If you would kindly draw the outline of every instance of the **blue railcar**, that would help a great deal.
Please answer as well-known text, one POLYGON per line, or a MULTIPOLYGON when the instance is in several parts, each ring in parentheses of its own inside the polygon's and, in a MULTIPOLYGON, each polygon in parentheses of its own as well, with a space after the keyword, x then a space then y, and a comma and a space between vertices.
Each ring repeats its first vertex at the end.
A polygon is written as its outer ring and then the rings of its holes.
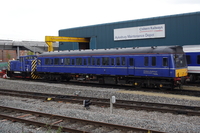
POLYGON ((147 47, 125 48, 108 49, 86 50, 69 51, 53 52, 47 52, 42 54, 38 56, 37 63, 37 74, 42 78, 49 80, 60 80, 64 79, 68 80, 73 79, 96 80, 101 83, 122 84, 131 84, 135 86, 155 87, 160 88, 164 87, 169 88, 173 88, 181 85, 181 81, 183 77, 187 76, 187 70, 186 59, 185 55, 181 46, 162 46, 158 47, 147 47))
MULTIPOLYGON (((26 56, 22 56, 18 59, 20 60, 12 60, 8 62, 8 67, 9 65, 7 73, 9 77, 17 76, 23 78, 31 78, 31 73, 33 70, 33 62, 34 60, 37 61, 37 55, 30 55, 26 56)), ((35 66, 36 68, 36 63, 35 66)))

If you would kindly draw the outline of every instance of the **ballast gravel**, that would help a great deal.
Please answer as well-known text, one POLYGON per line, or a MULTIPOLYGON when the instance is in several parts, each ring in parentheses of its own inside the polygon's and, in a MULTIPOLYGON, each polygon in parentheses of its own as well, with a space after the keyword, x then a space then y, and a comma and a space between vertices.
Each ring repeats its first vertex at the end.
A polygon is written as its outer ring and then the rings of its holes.
MULTIPOLYGON (((8 96, 0 96, 0 106, 16 107, 18 108, 60 115, 71 117, 79 118, 110 123, 123 125, 165 132, 172 133, 200 133, 200 116, 194 116, 178 115, 169 113, 153 112, 131 110, 117 109, 114 108, 112 114, 110 114, 110 108, 99 107, 95 106, 90 106, 90 109, 86 110, 82 105, 78 104, 62 103, 51 101, 45 102, 41 100, 25 98, 14 97, 8 96)), ((114 95, 117 99, 143 101, 161 103, 166 103, 184 105, 199 106, 200 102, 199 98, 193 98, 193 100, 184 98, 168 97, 147 95, 143 95, 138 93, 124 93, 118 89, 114 89, 98 87, 94 87, 81 85, 58 84, 50 83, 37 82, 17 80, 0 79, 0 88, 5 89, 11 89, 23 91, 39 92, 60 94, 73 95, 78 92, 80 96, 89 96, 103 98, 109 98, 114 95)), ((8 121, 4 121, 0 120, 0 133, 39 133, 56 132, 55 130, 45 129, 32 126, 28 126, 22 123, 8 121)), ((98 132, 97 130, 92 132, 98 132)))

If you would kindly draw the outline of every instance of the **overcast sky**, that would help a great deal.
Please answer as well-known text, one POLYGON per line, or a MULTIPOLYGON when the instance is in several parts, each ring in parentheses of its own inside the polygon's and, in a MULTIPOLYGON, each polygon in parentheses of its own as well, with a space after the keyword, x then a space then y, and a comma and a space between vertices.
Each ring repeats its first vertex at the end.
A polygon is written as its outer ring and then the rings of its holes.
POLYGON ((8 39, 16 41, 20 41, 24 40, 29 41, 44 41, 44 36, 58 36, 58 30, 61 29, 71 28, 98 24, 114 22, 147 18, 161 16, 178 14, 185 13, 195 12, 200 11, 200 0, 0 0, 0 39, 8 39))

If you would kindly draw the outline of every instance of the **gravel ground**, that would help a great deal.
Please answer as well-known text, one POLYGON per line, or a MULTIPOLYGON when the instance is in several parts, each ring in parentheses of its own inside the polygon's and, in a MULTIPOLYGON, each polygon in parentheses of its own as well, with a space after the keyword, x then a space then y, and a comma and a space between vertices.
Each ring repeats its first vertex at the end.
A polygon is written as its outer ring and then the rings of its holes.
MULTIPOLYGON (((49 113, 66 116, 79 118, 111 123, 116 124, 131 126, 141 128, 145 128, 153 130, 166 132, 173 133, 200 133, 200 117, 196 116, 175 115, 168 113, 153 112, 139 111, 119 109, 114 109, 112 114, 110 114, 110 109, 101 107, 91 106, 89 110, 85 110, 82 105, 76 104, 65 104, 51 101, 47 102, 44 102, 40 100, 31 99, 14 97, 6 96, 0 96, 0 106, 18 107, 18 108, 31 110, 49 113)), ((44 83, 34 82, 28 81, 10 80, 0 79, 0 87, 3 89, 10 89, 39 92, 43 92, 72 95, 77 91, 81 91, 80 96, 90 96, 102 98, 109 98, 114 95, 118 99, 130 100, 143 101, 165 103, 170 103, 182 105, 200 106, 200 98, 191 97, 186 97, 182 96, 177 98, 176 95, 168 97, 167 95, 160 97, 159 94, 152 95, 145 94, 138 92, 132 91, 131 93, 116 89, 110 89, 94 87, 86 86, 82 86, 62 84, 44 83)), ((30 126, 26 126, 22 123, 15 123, 8 121, 0 121, 0 133, 45 133, 49 131, 35 127, 30 126)))

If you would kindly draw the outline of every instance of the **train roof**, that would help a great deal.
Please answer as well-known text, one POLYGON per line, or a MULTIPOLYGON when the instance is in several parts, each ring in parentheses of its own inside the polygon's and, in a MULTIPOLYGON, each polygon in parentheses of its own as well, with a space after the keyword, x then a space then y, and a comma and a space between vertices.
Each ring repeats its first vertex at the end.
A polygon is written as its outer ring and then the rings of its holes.
POLYGON ((184 48, 183 49, 185 53, 190 52, 200 52, 200 45, 186 45, 182 47, 184 48))
POLYGON ((141 47, 123 48, 105 49, 83 50, 71 50, 56 52, 45 52, 37 56, 39 57, 43 57, 58 56, 67 55, 80 56, 78 55, 83 56, 100 55, 108 55, 131 54, 165 54, 170 54, 179 53, 183 53, 183 51, 182 46, 157 46, 153 47, 141 47))

